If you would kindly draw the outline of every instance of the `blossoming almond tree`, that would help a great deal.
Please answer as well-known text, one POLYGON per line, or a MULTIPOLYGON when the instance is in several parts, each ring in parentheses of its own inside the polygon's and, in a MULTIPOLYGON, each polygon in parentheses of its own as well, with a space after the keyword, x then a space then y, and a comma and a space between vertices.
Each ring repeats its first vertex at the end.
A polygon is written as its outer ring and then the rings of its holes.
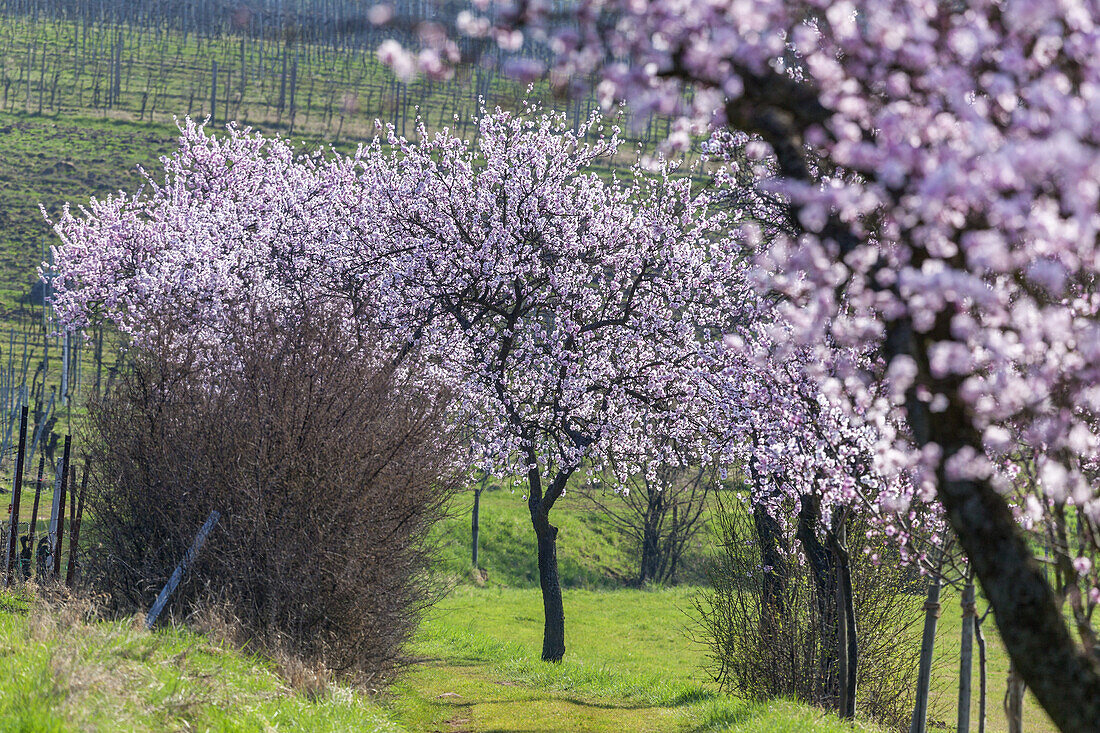
POLYGON ((776 156, 777 170, 768 187, 790 198, 798 232, 775 238, 758 262, 761 286, 786 296, 785 309, 799 339, 833 362, 835 346, 863 345, 882 357, 836 371, 822 385, 867 419, 903 410, 907 431, 882 437, 876 456, 885 470, 910 470, 935 493, 982 584, 1014 664, 1056 724, 1064 731, 1100 730, 1100 663, 1094 649, 1080 649, 1067 630, 1054 595, 1014 520, 989 454, 1009 453, 1019 444, 1037 447, 1041 490, 1059 506, 1071 506, 1092 535, 1100 518, 1100 497, 1086 471, 1097 455, 1100 299, 1096 292, 1100 149, 1100 5, 1094 0, 978 0, 974 2, 773 0, 721 3, 698 0, 582 0, 569 22, 556 23, 543 3, 510 4, 496 25, 466 18, 464 31, 500 38, 519 27, 554 50, 551 79, 566 85, 596 74, 605 100, 628 99, 636 112, 652 110, 680 117, 670 142, 682 145, 711 122, 752 134, 776 156), (892 395, 871 388, 890 379, 892 395))
POLYGON ((564 653, 564 620, 557 566, 557 531, 550 514, 577 470, 600 471, 613 456, 620 477, 660 465, 683 465, 706 454, 700 371, 715 367, 703 346, 729 328, 747 294, 734 250, 724 240, 724 216, 709 210, 707 199, 695 193, 687 177, 674 178, 668 170, 652 175, 634 168, 628 181, 603 178, 591 169, 619 152, 617 130, 601 131, 598 115, 574 132, 560 115, 495 111, 480 118, 476 145, 445 132, 410 142, 390 136, 394 152, 379 180, 380 215, 389 241, 403 243, 384 273, 385 288, 397 304, 384 307, 403 326, 405 335, 433 353, 477 409, 471 410, 482 453, 496 470, 522 475, 536 541, 545 615, 543 659, 559 660, 564 653))

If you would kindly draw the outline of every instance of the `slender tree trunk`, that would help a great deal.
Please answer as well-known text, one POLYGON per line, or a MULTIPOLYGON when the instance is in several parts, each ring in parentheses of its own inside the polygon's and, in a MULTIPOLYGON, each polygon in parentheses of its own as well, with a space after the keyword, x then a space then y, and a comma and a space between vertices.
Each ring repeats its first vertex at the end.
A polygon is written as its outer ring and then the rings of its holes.
POLYGON ((782 530, 777 520, 762 507, 753 506, 753 521, 759 545, 761 559, 765 567, 762 582, 762 607, 770 610, 768 615, 775 620, 785 617, 787 613, 785 602, 786 585, 789 574, 786 558, 781 549, 782 530))
POLYGON ((654 580, 657 575, 660 562, 660 553, 657 526, 661 512, 662 492, 654 492, 651 486, 649 496, 647 500, 647 510, 644 518, 642 550, 639 577, 639 585, 644 584, 648 581, 654 580))
POLYGON ((559 472, 543 494, 542 478, 536 457, 532 450, 528 456, 530 468, 528 472, 528 505, 532 523, 537 539, 537 557, 544 609, 544 635, 542 657, 543 661, 559 662, 565 654, 564 632, 564 613, 556 550, 558 528, 550 524, 548 516, 551 508, 563 491, 569 472, 559 472))
POLYGON ((843 585, 839 578, 841 571, 839 557, 834 555, 834 563, 837 575, 836 590, 837 631, 836 636, 837 673, 839 684, 838 715, 843 718, 849 718, 848 711, 848 702, 851 692, 849 688, 849 659, 847 651, 848 643, 847 606, 844 596, 843 585))
POLYGON ((836 593, 835 588, 836 579, 831 554, 817 537, 816 528, 820 521, 819 500, 815 497, 802 497, 802 506, 800 510, 796 536, 801 543, 813 576, 821 639, 821 652, 819 670, 819 688, 820 705, 839 706, 839 679, 837 675, 837 610, 835 604, 836 593))
MULTIPOLYGON (((753 504, 753 523, 762 566, 760 596, 760 634, 762 643, 766 649, 780 650, 782 646, 778 641, 781 630, 787 626, 788 611, 785 596, 789 571, 786 557, 780 548, 784 546, 782 529, 777 520, 761 505, 753 504)), ((778 676, 784 661, 778 653, 770 656, 771 673, 778 676)), ((760 485, 756 469, 755 458, 750 458, 750 473, 755 487, 760 485)))
POLYGON ((843 515, 834 515, 833 528, 827 531, 827 537, 832 553, 832 560, 835 571, 836 650, 839 693, 837 709, 840 717, 850 719, 855 717, 858 673, 858 639, 850 558, 846 546, 846 532, 843 515))
MULTIPOLYGON (((753 503, 753 522, 763 565, 761 607, 767 610, 762 621, 767 622, 768 628, 765 637, 770 644, 773 640, 778 623, 786 617, 787 613, 785 594, 790 571, 787 562, 787 554, 782 529, 778 521, 759 503, 753 503)), ((754 487, 761 487, 763 483, 760 477, 755 454, 749 458, 749 471, 754 487)), ((752 435, 752 447, 757 449, 757 437, 754 431, 752 435)))
POLYGON ((974 629, 974 636, 978 647, 979 669, 979 704, 978 733, 985 733, 985 726, 987 714, 987 664, 986 645, 982 630, 982 618, 975 618, 974 629))
POLYGON ((840 717, 850 719, 855 716, 856 646, 854 619, 854 606, 851 601, 851 585, 849 558, 845 547, 846 535, 843 514, 834 514, 832 527, 827 533, 836 575, 835 582, 835 596, 837 627, 836 639, 837 643, 836 653, 838 662, 837 670, 839 683, 838 713, 840 717))
POLYGON ((839 652, 846 656, 847 679, 847 694, 843 698, 842 718, 854 719, 856 712, 856 705, 859 658, 858 630, 856 617, 850 557, 847 551, 844 536, 843 524, 840 530, 841 536, 837 546, 839 551, 837 560, 839 577, 839 589, 842 593, 842 606, 844 610, 845 646, 839 652))

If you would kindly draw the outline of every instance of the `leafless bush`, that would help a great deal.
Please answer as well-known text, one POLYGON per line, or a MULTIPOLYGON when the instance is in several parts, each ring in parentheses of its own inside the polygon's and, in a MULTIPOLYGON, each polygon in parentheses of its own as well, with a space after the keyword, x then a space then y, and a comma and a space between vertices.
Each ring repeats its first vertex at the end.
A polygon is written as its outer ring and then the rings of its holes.
MULTIPOLYGON (((711 589, 696 601, 702 618, 702 635, 710 650, 715 677, 725 689, 753 699, 792 698, 823 707, 834 707, 838 672, 834 646, 837 642, 835 603, 821 602, 810 565, 792 528, 786 532, 775 522, 771 526, 779 536, 762 539, 761 518, 736 500, 724 500, 716 518, 722 551, 711 572, 711 589)), ((847 532, 859 652, 856 701, 858 714, 895 730, 907 729, 912 709, 920 645, 920 625, 923 619, 923 583, 896 560, 896 552, 882 540, 867 539, 866 527, 852 521, 847 532), (881 562, 871 562, 870 553, 878 553, 881 562)))
POLYGON ((651 476, 643 472, 632 475, 625 482, 629 491, 621 493, 604 488, 583 486, 581 490, 629 541, 639 560, 637 582, 674 583, 689 545, 706 526, 704 515, 709 494, 718 484, 717 471, 708 467, 683 467, 661 466, 651 476))
POLYGON ((93 452, 87 502, 93 521, 86 567, 88 580, 120 611, 146 610, 185 552, 211 509, 223 516, 168 609, 179 616, 212 604, 226 608, 255 644, 269 649, 292 650, 306 660, 365 679, 382 677, 393 668, 419 614, 433 596, 426 572, 431 553, 425 537, 456 485, 454 466, 457 443, 445 419, 447 395, 426 386, 410 356, 400 359, 347 334, 319 314, 307 314, 291 326, 275 318, 242 318, 224 347, 191 351, 169 341, 135 350, 115 389, 89 409, 87 442, 93 452))

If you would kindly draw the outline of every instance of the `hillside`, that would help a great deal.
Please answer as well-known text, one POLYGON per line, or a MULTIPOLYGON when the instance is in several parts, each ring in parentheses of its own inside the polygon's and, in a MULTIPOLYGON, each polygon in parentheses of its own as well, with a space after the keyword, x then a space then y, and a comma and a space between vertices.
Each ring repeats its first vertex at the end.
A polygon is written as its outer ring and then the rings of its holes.
MULTIPOLYGON (((439 529, 440 559, 442 571, 455 578, 470 579, 483 584, 521 588, 538 588, 537 564, 529 515, 521 492, 502 487, 482 492, 480 503, 479 577, 471 576, 471 519, 473 491, 462 492, 451 502, 450 515, 439 529)), ((555 506, 552 521, 559 529, 559 569, 563 588, 609 589, 633 585, 638 574, 638 551, 590 501, 575 491, 569 491, 555 506)), ((705 529, 687 552, 677 579, 680 583, 697 584, 705 581, 711 538, 705 529)))

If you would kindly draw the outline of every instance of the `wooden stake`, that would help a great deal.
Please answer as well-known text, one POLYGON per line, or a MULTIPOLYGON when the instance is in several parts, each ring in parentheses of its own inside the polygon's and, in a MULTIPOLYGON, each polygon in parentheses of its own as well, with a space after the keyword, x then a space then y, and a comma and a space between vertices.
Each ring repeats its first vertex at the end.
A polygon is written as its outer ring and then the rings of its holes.
POLYGON ((31 553, 31 566, 34 567, 36 556, 34 546, 34 542, 38 517, 38 512, 42 487, 45 461, 45 454, 41 452, 39 467, 35 482, 35 493, 28 535, 28 542, 31 553))
POLYGON ((183 574, 193 563, 202 547, 209 533, 216 524, 220 517, 219 511, 213 510, 199 531, 193 543, 158 596, 145 621, 146 629, 151 629, 155 623, 157 618, 167 603, 168 599, 179 583, 183 574))
POLYGON ((28 414, 28 407, 24 405, 21 411, 20 424, 20 437, 16 463, 13 488, 12 509, 5 570, 5 587, 9 587, 12 582, 13 570, 16 553, 16 538, 18 534, 23 467, 25 458, 26 438, 28 414))
POLYGON ((941 582, 939 576, 935 575, 929 584, 925 606, 926 615, 921 648, 915 707, 909 733, 927 733, 927 714, 930 689, 930 681, 936 630, 940 611, 939 601, 941 582))
POLYGON ((55 541, 53 550, 53 576, 56 578, 60 577, 61 560, 64 530, 64 518, 71 443, 71 435, 66 435, 64 443, 61 473, 61 479, 57 517, 55 541))
POLYGON ((74 585, 79 543, 79 537, 89 472, 89 463, 85 461, 79 496, 79 500, 74 502, 71 512, 71 526, 69 560, 65 583, 70 587, 74 585))
POLYGON ((974 631, 974 622, 977 615, 975 600, 975 587, 972 579, 968 573, 967 581, 964 587, 961 600, 962 614, 962 621, 960 655, 960 671, 957 716, 957 733, 970 733, 970 719, 972 668, 974 631))

